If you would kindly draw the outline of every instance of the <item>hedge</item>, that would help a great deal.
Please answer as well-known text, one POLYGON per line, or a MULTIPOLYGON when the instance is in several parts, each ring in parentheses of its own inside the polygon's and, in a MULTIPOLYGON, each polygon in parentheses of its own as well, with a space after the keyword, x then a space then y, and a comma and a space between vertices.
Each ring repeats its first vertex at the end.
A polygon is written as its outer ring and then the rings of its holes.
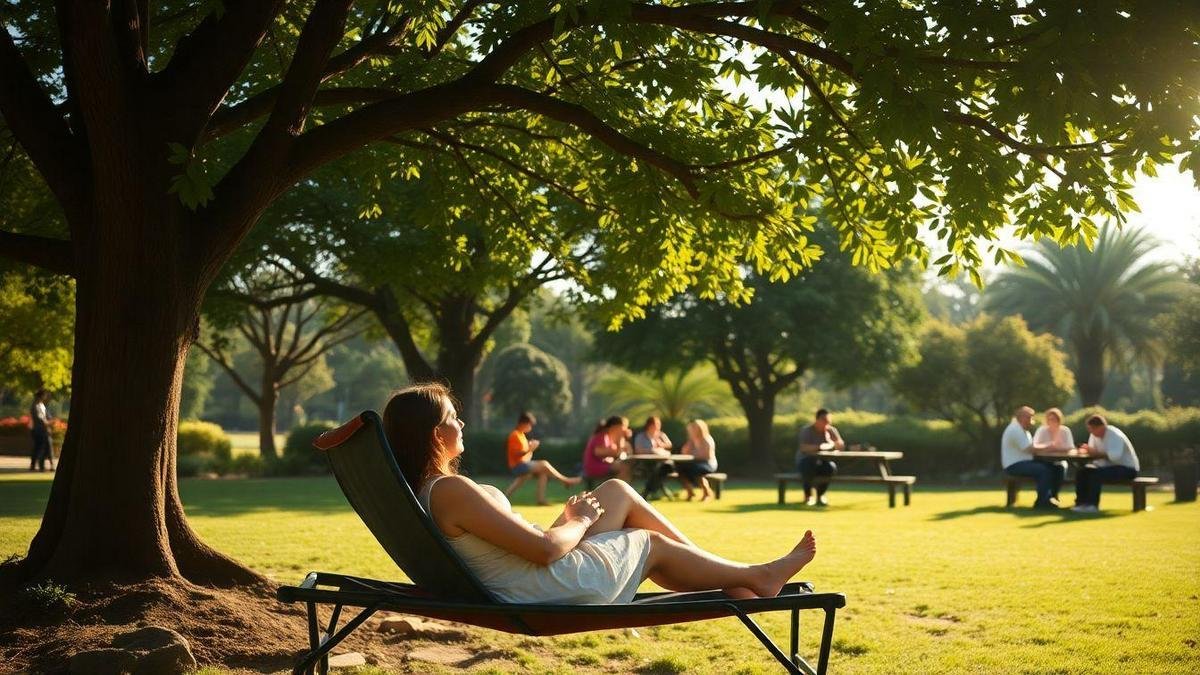
POLYGON ((232 444, 230 439, 219 425, 214 423, 192 420, 186 420, 180 422, 177 432, 177 453, 180 458, 187 456, 205 454, 209 455, 221 462, 229 462, 232 457, 232 444))
POLYGON ((269 472, 279 475, 287 475, 321 473, 329 473, 331 469, 328 460, 323 453, 313 447, 313 442, 320 434, 339 426, 331 421, 314 421, 294 427, 288 434, 281 457, 275 464, 267 467, 269 472))

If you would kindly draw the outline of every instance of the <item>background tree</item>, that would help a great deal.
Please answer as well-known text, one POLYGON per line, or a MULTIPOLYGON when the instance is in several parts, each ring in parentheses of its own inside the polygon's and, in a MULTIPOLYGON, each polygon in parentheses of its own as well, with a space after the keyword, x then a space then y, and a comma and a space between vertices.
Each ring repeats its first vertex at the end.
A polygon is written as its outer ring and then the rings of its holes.
POLYGON ((194 350, 189 352, 185 365, 185 371, 181 389, 180 416, 181 420, 188 419, 198 420, 202 417, 204 410, 210 399, 215 385, 215 374, 211 359, 200 350, 194 350))
MULTIPOLYGON (((1121 214, 1133 174, 1186 153, 1187 166, 1200 165, 1196 117, 1197 7, 1190 1, 1076 6, 1053 2, 963 11, 958 4, 834 0, 813 11, 803 2, 657 3, 397 3, 320 0, 300 6, 281 2, 197 3, 61 3, 33 0, 4 6, 0 36, 0 115, 60 205, 66 226, 57 231, 7 230, 0 233, 0 255, 77 279, 71 424, 42 527, 17 571, 66 581, 86 577, 186 577, 200 582, 260 579, 199 541, 186 522, 175 485, 174 448, 183 367, 205 295, 240 242, 272 201, 314 172, 378 141, 427 142, 425 131, 480 124, 516 136, 504 126, 532 117, 555 131, 538 135, 528 157, 582 155, 594 181, 570 187, 590 203, 622 206, 604 213, 607 226, 663 243, 666 275, 645 280, 665 298, 694 283, 704 293, 740 294, 741 263, 778 275, 795 273, 813 259, 796 206, 823 195, 848 248, 864 265, 925 255, 917 229, 930 224, 950 243, 944 266, 975 268, 979 244, 1010 218, 1067 242, 1092 232, 1091 217, 1121 214), (690 267, 705 258, 693 243, 728 242, 711 266, 725 273, 693 278, 690 267), (751 103, 727 85, 733 77, 788 96, 751 103), (928 200, 918 207, 912 198, 923 187, 928 200)), ((614 315, 633 311, 623 299, 601 293, 597 304, 614 315)), ((642 288, 634 300, 656 299, 642 288)))
POLYGON ((614 409, 629 417, 635 426, 646 416, 657 415, 670 420, 684 421, 698 417, 722 416, 737 408, 727 384, 719 378, 710 364, 703 364, 687 370, 674 369, 661 374, 636 373, 622 370, 616 370, 601 378, 596 386, 597 392, 605 395, 614 409))
POLYGON ((820 370, 840 386, 883 378, 916 353, 913 329, 923 315, 920 298, 912 271, 869 272, 852 264, 849 255, 830 250, 815 266, 787 282, 773 283, 762 277, 752 278, 753 300, 741 305, 728 298, 706 300, 694 294, 680 296, 673 303, 651 311, 647 319, 635 322, 618 333, 598 336, 597 352, 612 362, 651 365, 662 370, 709 361, 729 388, 747 418, 752 460, 764 471, 772 470, 771 439, 777 396, 810 370, 820 370))
POLYGON ((196 346, 218 364, 258 410, 259 451, 265 461, 274 461, 278 456, 275 444, 277 404, 281 390, 297 385, 315 368, 323 364, 323 356, 328 350, 360 334, 364 329, 362 318, 366 310, 334 305, 326 299, 302 299, 305 288, 297 286, 295 280, 273 268, 258 269, 248 277, 236 276, 227 281, 230 288, 222 289, 221 298, 245 304, 233 312, 221 302, 214 302, 218 307, 208 314, 217 331, 210 336, 197 341, 196 346), (234 360, 228 337, 221 333, 234 330, 257 356, 258 383, 253 382, 234 360))
POLYGON ((1170 312, 1162 316, 1154 326, 1162 335, 1165 341, 1166 360, 1164 366, 1162 387, 1164 396, 1168 401, 1177 405, 1189 405, 1200 401, 1200 259, 1193 259, 1187 267, 1188 284, 1170 312))
POLYGON ((1037 411, 1059 405, 1070 396, 1074 381, 1056 337, 1048 334, 1034 335, 1020 317, 997 317, 984 315, 964 326, 956 326, 939 321, 930 323, 921 339, 919 362, 901 368, 894 381, 895 390, 916 410, 934 414, 951 422, 980 449, 995 447, 1014 410, 1021 405, 1032 405, 1037 411))
POLYGON ((495 358, 491 399, 498 412, 507 419, 513 420, 523 411, 532 411, 550 428, 560 427, 571 409, 572 392, 570 388, 570 377, 562 362, 532 345, 518 344, 509 347, 498 353, 495 358))
POLYGON ((1148 257, 1158 242, 1144 230, 1121 230, 1106 224, 1092 249, 1076 245, 1064 247, 1047 239, 1025 255, 1025 264, 1004 270, 988 288, 984 302, 989 311, 1021 315, 1033 330, 1051 332, 1062 338, 1070 350, 1072 367, 1084 407, 1099 404, 1111 369, 1136 360, 1157 365, 1163 354, 1162 333, 1152 325, 1155 318, 1167 311, 1180 298, 1182 276, 1173 264, 1148 257))
POLYGON ((33 391, 41 387, 57 392, 67 391, 70 386, 74 291, 72 284, 38 273, 30 274, 12 271, 0 274, 0 390, 11 390, 20 398, 31 397, 33 391))

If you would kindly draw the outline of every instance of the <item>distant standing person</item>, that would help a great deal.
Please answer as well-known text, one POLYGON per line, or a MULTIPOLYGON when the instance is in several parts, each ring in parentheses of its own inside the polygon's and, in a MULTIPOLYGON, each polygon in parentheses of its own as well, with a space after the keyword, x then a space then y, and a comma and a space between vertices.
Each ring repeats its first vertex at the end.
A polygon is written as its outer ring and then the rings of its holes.
POLYGON ((1030 406, 1022 406, 1015 411, 1012 419, 1003 434, 1001 444, 1001 462, 1005 473, 1014 476, 1035 478, 1037 488, 1037 498, 1033 508, 1044 508, 1057 509, 1060 505, 1057 496, 1063 480, 1065 469, 1061 464, 1035 460, 1033 456, 1035 442, 1029 431, 1033 421, 1034 411, 1030 406))
POLYGON ((621 459, 622 453, 627 451, 630 432, 627 419, 620 416, 611 416, 597 425, 585 448, 583 458, 583 474, 590 479, 605 479, 615 477, 628 482, 630 478, 630 468, 628 463, 621 459))
MULTIPOLYGON (((634 452, 641 454, 653 454, 663 456, 670 456, 673 445, 669 437, 663 432, 660 418, 656 416, 650 416, 646 421, 642 429, 634 436, 633 441, 634 452)), ((665 477, 676 470, 673 461, 667 460, 656 465, 647 482, 644 493, 648 498, 662 489, 665 477)))
POLYGON ((1076 505, 1071 510, 1086 513, 1097 513, 1103 482, 1133 480, 1140 470, 1140 463, 1131 441, 1123 431, 1107 422, 1102 415, 1092 415, 1086 422, 1089 433, 1088 443, 1079 447, 1098 457, 1095 461, 1079 469, 1076 478, 1076 505))
POLYGON ((805 427, 801 430, 797 463, 798 472, 801 473, 806 505, 828 506, 828 502, 825 494, 829 485, 828 479, 837 473, 837 465, 833 460, 816 455, 821 451, 839 451, 845 449, 845 443, 838 430, 831 423, 830 414, 827 409, 821 408, 816 413, 813 424, 805 427))
POLYGON ((676 467, 687 493, 686 500, 691 501, 694 497, 694 484, 698 483, 702 490, 701 502, 712 498, 713 493, 705 475, 715 472, 718 466, 716 454, 715 442, 710 433, 706 422, 696 418, 687 425, 688 438, 682 449, 682 454, 694 456, 695 460, 688 462, 680 462, 676 467))
POLYGON ((46 406, 48 399, 48 391, 43 388, 35 391, 35 397, 30 409, 30 415, 33 445, 31 452, 31 459, 30 470, 45 471, 45 464, 49 458, 52 471, 54 467, 52 456, 51 439, 49 431, 49 417, 46 406))
POLYGON ((537 476, 537 504, 547 506, 546 489, 549 478, 554 478, 567 487, 575 486, 582 480, 578 477, 566 477, 558 471, 546 460, 532 460, 533 453, 541 443, 537 440, 528 440, 527 435, 536 423, 534 415, 529 412, 523 412, 518 417, 516 426, 509 436, 507 442, 507 458, 510 472, 516 477, 504 493, 508 498, 532 476, 537 476))

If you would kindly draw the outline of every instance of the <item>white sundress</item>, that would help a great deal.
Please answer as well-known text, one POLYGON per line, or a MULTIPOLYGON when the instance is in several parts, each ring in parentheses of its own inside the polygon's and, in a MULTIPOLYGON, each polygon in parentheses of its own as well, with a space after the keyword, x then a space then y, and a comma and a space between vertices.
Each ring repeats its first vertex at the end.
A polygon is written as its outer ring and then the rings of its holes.
MULTIPOLYGON (((650 545, 647 531, 640 529, 622 529, 587 537, 563 557, 547 565, 537 564, 492 544, 468 532, 456 537, 443 536, 485 587, 505 603, 527 603, 607 604, 630 602, 645 576, 645 565, 650 545)), ((421 505, 430 513, 430 497, 433 486, 443 475, 429 481, 420 492, 421 505)), ((511 504, 501 491, 490 485, 481 485, 489 494, 511 512, 511 504)))

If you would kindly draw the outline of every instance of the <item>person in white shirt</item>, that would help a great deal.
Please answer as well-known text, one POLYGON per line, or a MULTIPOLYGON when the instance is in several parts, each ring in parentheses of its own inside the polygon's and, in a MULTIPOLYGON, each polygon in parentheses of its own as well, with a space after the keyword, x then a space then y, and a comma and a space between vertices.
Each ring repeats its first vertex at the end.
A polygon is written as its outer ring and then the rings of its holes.
POLYGON ((1093 415, 1086 422, 1090 435, 1087 444, 1079 446, 1098 458, 1095 461, 1079 469, 1076 479, 1076 504, 1072 511, 1091 513, 1097 513, 1103 482, 1127 481, 1135 478, 1140 470, 1140 463, 1133 446, 1127 435, 1117 427, 1108 424, 1102 415, 1093 415))
POLYGON ((1034 411, 1030 406, 1022 406, 1014 412, 1014 417, 1004 432, 1001 444, 1001 462, 1005 472, 1010 475, 1035 478, 1037 485, 1037 497, 1034 508, 1060 508, 1057 496, 1066 470, 1061 464, 1039 461, 1032 456, 1036 445, 1029 431, 1033 421, 1034 411))

